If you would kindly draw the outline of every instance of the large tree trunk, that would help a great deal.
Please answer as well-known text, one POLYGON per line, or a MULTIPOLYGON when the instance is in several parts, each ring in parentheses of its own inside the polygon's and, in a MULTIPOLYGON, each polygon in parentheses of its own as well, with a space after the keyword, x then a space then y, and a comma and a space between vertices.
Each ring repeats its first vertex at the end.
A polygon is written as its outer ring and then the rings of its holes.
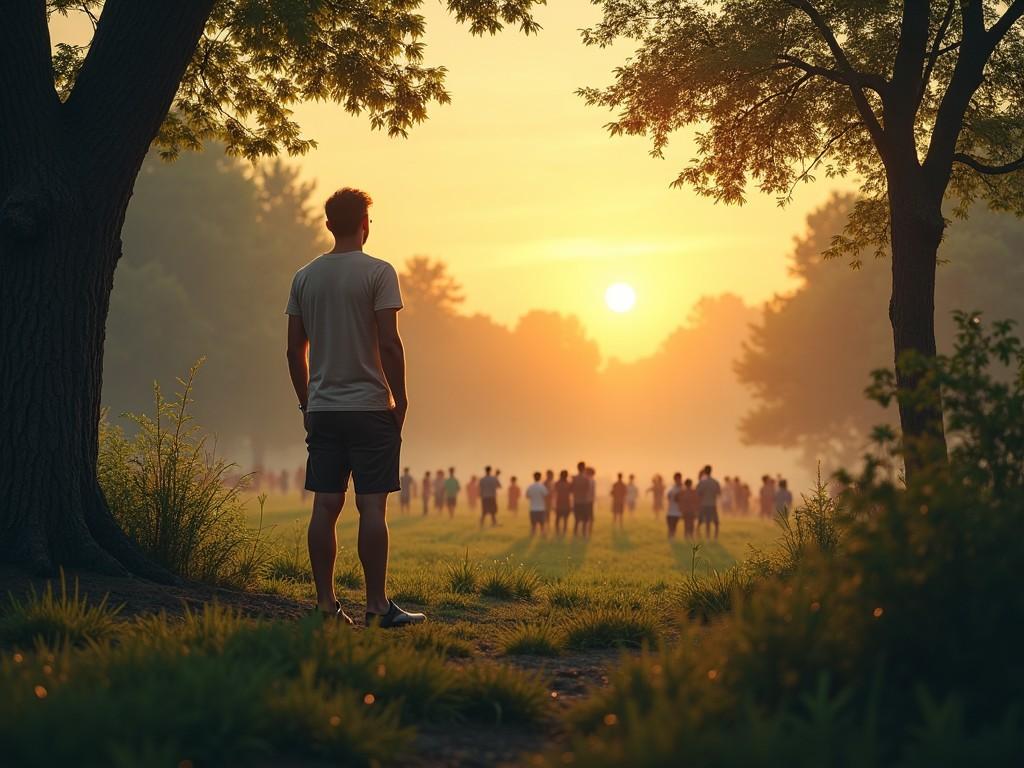
POLYGON ((120 232, 134 180, 148 148, 165 117, 214 0, 106 0, 89 53, 69 99, 62 105, 55 91, 44 0, 12 2, 0 27, 0 559, 41 571, 52 571, 56 565, 73 565, 110 573, 132 573, 166 581, 174 577, 142 556, 113 520, 96 480, 103 341, 113 275, 120 253, 120 232))
POLYGON ((152 577, 167 577, 161 569, 150 566, 112 520, 96 479, 103 340, 114 267, 119 254, 119 217, 90 209, 84 202, 85 191, 53 175, 48 184, 39 178, 39 193, 48 199, 43 221, 26 238, 6 237, 0 243, 4 275, 0 287, 0 323, 4 337, 0 377, 0 411, 5 415, 0 449, 0 557, 40 572, 52 571, 57 563, 111 573, 133 572, 152 577))
POLYGON ((890 178, 889 192, 892 258, 892 290, 889 313, 893 331, 896 375, 899 394, 899 412, 905 452, 904 457, 907 477, 923 467, 946 460, 946 452, 941 395, 937 387, 921 374, 920 365, 913 364, 912 357, 930 359, 936 356, 934 305, 937 257, 945 226, 941 210, 941 198, 931 194, 912 177, 921 175, 908 172, 896 183, 890 178))

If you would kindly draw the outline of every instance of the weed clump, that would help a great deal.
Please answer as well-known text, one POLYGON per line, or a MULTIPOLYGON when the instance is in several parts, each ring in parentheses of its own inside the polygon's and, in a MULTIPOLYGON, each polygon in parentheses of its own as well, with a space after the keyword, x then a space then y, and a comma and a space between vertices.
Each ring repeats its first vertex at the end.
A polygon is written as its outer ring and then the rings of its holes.
POLYGON ((566 647, 576 650, 584 650, 618 648, 636 648, 657 643, 659 636, 658 628, 652 617, 645 612, 624 610, 611 608, 602 608, 577 614, 569 623, 566 630, 566 647))
POLYGON ((91 641, 100 641, 112 635, 118 626, 118 615, 123 607, 110 607, 105 596, 99 603, 90 604, 86 597, 80 596, 78 582, 76 578, 73 591, 69 593, 64 572, 60 571, 60 593, 55 593, 52 582, 48 582, 41 595, 33 587, 23 601, 12 595, 8 595, 8 604, 0 616, 0 644, 27 647, 38 641, 57 646, 64 644, 81 645, 91 641))
POLYGON ((563 633, 554 626, 549 620, 545 622, 519 622, 513 627, 504 631, 499 638, 499 644, 506 655, 514 655, 552 657, 559 656, 565 641, 563 633))
POLYGON ((118 523, 151 559, 184 578, 244 588, 252 585, 262 576, 269 557, 262 529, 262 504, 259 528, 251 529, 245 521, 242 493, 247 479, 234 480, 231 476, 235 466, 218 457, 205 433, 193 422, 190 409, 195 378, 203 361, 198 362, 179 383, 181 389, 174 400, 166 400, 158 383, 154 385, 154 415, 124 414, 135 424, 136 435, 129 437, 122 428, 101 422, 97 475, 110 509, 118 523))

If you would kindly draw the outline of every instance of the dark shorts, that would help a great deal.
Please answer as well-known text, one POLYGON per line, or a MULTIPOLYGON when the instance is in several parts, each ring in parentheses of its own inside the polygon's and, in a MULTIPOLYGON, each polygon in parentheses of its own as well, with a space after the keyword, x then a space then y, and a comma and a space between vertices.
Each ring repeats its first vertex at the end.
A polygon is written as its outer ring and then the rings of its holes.
POLYGON ((613 502, 612 509, 613 515, 622 515, 624 512, 625 506, 623 502, 613 502))
POLYGON ((588 521, 593 519, 593 503, 576 503, 573 512, 575 518, 581 521, 588 521))
POLYGON ((498 509, 497 498, 482 498, 481 503, 482 515, 487 515, 496 516, 498 509))
POLYGON ((400 490, 399 472, 401 437, 398 427, 390 411, 312 411, 307 414, 307 441, 308 453, 305 488, 309 491, 327 493, 339 493, 347 490, 349 477, 353 478, 356 494, 388 493, 400 490))
POLYGON ((547 520, 548 515, 546 510, 541 510, 537 511, 531 510, 530 513, 530 519, 532 524, 544 524, 547 520))
POLYGON ((713 523, 718 524, 719 520, 717 508, 715 507, 703 507, 699 510, 698 523, 701 524, 713 523))
POLYGON ((569 507, 559 507, 555 509, 555 514, 557 518, 564 518, 569 516, 571 511, 569 507))

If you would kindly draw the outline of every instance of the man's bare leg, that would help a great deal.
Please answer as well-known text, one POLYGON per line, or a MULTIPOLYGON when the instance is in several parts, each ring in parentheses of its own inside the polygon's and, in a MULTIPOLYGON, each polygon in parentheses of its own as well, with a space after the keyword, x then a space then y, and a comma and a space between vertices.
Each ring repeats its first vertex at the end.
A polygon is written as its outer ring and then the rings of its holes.
POLYGON ((307 543, 316 590, 318 607, 321 611, 334 614, 336 608, 337 599, 335 594, 334 573, 337 551, 336 524, 344 503, 345 493, 323 493, 317 492, 314 496, 312 513, 307 533, 307 543))
POLYGON ((386 509, 387 493, 356 495, 356 504, 360 515, 358 535, 358 553, 363 569, 366 586, 367 612, 377 614, 387 614, 390 606, 386 590, 386 582, 389 552, 389 533, 386 520, 386 509))

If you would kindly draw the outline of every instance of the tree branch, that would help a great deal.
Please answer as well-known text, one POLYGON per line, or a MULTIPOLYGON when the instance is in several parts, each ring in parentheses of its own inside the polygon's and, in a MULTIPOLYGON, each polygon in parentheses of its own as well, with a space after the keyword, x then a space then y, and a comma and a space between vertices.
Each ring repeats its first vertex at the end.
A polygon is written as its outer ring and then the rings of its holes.
POLYGON ((81 170, 92 180, 112 185, 115 193, 126 200, 137 171, 170 108, 184 72, 193 55, 215 0, 148 0, 145 4, 132 0, 107 0, 102 10, 91 47, 65 106, 70 135, 78 145, 81 170))
POLYGON ((787 4, 804 12, 818 30, 832 54, 841 72, 848 80, 848 84, 856 107, 871 137, 879 151, 884 153, 886 144, 885 132, 866 97, 860 84, 864 75, 853 67, 831 28, 816 8, 807 0, 783 0, 787 4))
POLYGON ((1012 26, 1024 15, 1024 0, 1014 0, 1003 14, 987 33, 990 43, 993 48, 997 45, 1009 31, 1012 26))
MULTIPOLYGON (((799 69, 808 74, 819 76, 841 85, 849 86, 853 84, 873 90, 881 95, 887 86, 885 79, 880 75, 872 73, 864 73, 858 72, 854 73, 856 77, 854 83, 843 73, 837 70, 815 65, 789 54, 777 54, 776 58, 790 67, 799 69)), ((775 68, 781 68, 780 64, 775 68)))
POLYGON ((947 0, 947 6, 928 55, 917 101, 918 108, 923 99, 935 67, 942 54, 949 51, 951 47, 942 48, 942 45, 953 17, 955 8, 955 0, 947 0))
POLYGON ((3 201, 4 192, 24 174, 34 172, 33 166, 43 154, 52 152, 52 141, 57 128, 60 103, 54 84, 45 0, 25 0, 5 7, 3 21, 0 25, 0 205, 3 201))
POLYGON ((1011 173, 1024 168, 1024 156, 1010 162, 996 166, 986 164, 975 158, 965 153, 955 153, 952 158, 952 162, 963 164, 984 175, 1003 175, 1011 173))

